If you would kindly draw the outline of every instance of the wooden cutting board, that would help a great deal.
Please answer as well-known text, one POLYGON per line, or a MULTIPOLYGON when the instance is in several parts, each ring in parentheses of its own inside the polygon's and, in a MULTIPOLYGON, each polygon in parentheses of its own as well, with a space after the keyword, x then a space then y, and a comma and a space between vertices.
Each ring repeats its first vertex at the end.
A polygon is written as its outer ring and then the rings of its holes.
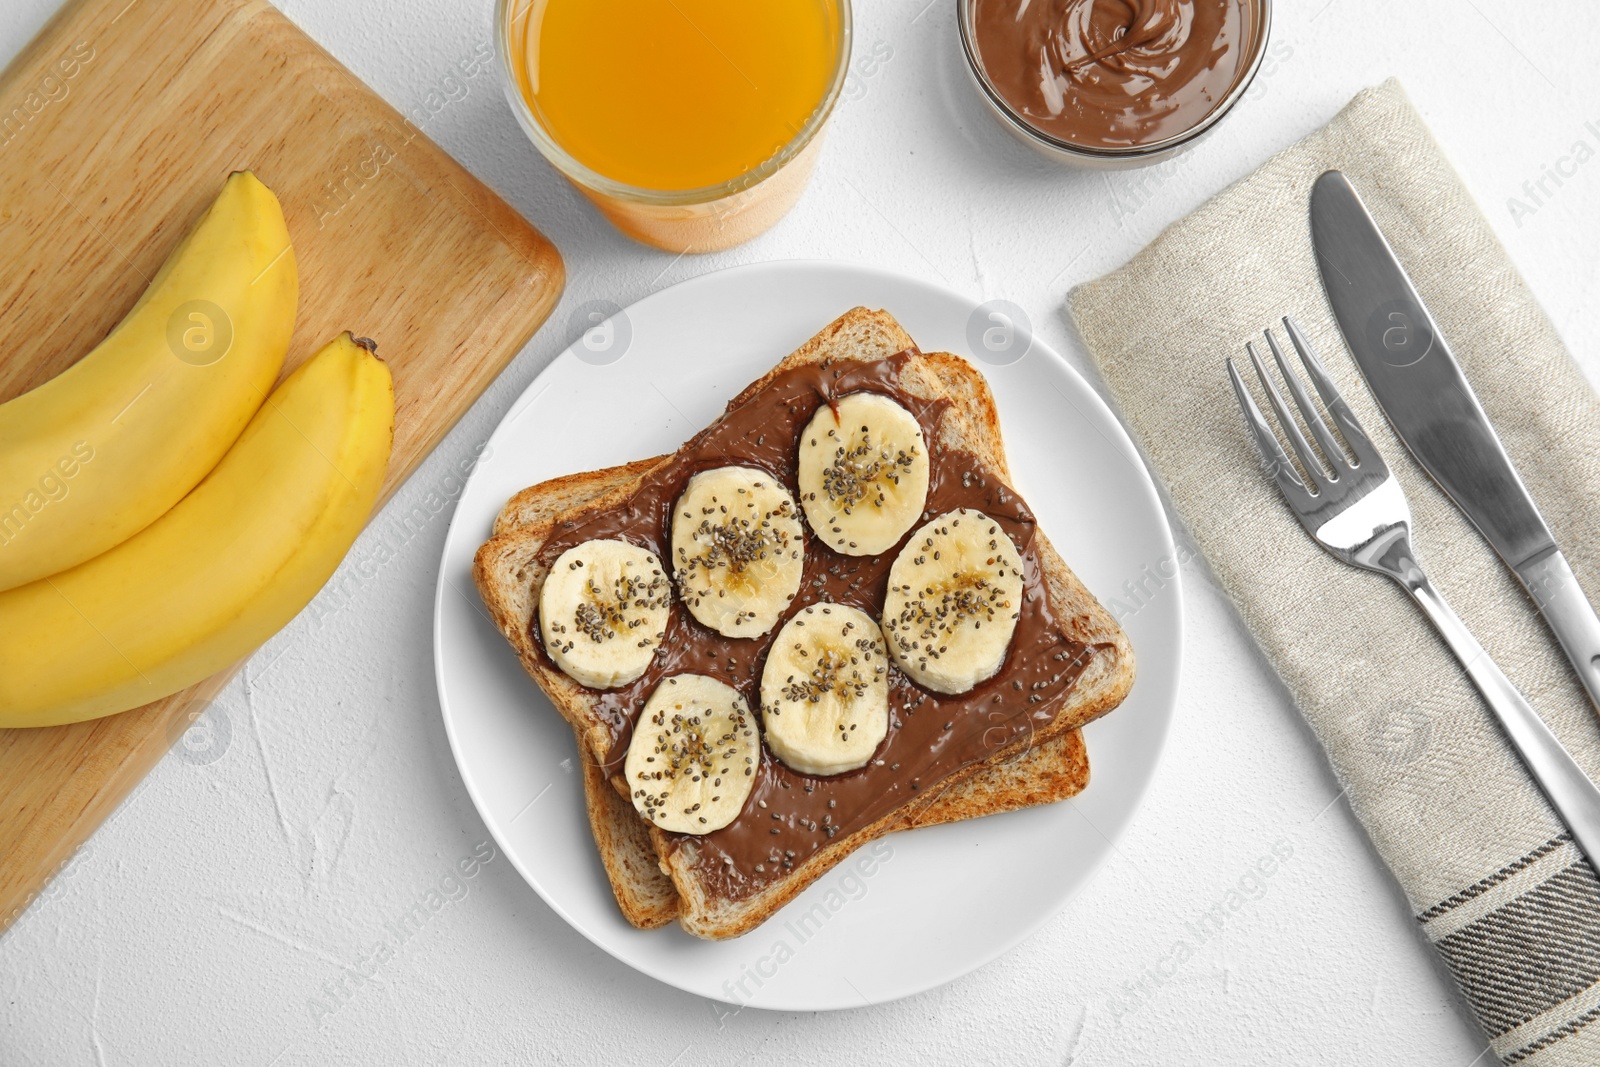
MULTIPOLYGON (((375 339, 393 372, 397 403, 396 437, 383 499, 389 497, 549 315, 563 287, 563 267, 555 249, 515 212, 264 0, 71 0, 0 77, 0 402, 52 378, 98 343, 131 307, 166 256, 235 169, 253 169, 283 203, 300 269, 300 309, 287 371, 344 328, 375 339)), ((232 670, 173 697, 124 714, 66 727, 0 731, 0 931, 8 926, 85 839, 156 763, 233 674, 232 670)), ((496 73, 484 59, 483 90, 497 92, 496 73)))

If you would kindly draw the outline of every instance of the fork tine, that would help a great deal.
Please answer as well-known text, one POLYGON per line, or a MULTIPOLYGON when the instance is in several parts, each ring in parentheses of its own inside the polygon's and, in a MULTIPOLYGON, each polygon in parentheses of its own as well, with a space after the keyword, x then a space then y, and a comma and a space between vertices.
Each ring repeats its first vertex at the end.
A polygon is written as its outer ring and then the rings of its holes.
POLYGON ((1337 480, 1336 474, 1326 472, 1300 430, 1286 403, 1252 344, 1247 342, 1246 350, 1284 432, 1312 480, 1320 485, 1331 484, 1337 480))
POLYGON ((1355 455, 1356 467, 1386 474, 1388 469, 1381 455, 1366 434, 1317 357, 1312 347, 1291 318, 1286 316, 1282 321, 1295 348, 1324 403, 1355 455))
POLYGON ((1264 331, 1267 343, 1282 377, 1291 395, 1322 450, 1324 461, 1331 474, 1337 478, 1350 471, 1350 464, 1342 446, 1332 435, 1304 387, 1298 374, 1293 371, 1286 361, 1272 330, 1264 331))
POLYGON ((1293 502, 1307 498, 1310 494, 1245 385, 1232 358, 1227 358, 1226 366, 1244 418, 1263 460, 1282 491, 1293 502))

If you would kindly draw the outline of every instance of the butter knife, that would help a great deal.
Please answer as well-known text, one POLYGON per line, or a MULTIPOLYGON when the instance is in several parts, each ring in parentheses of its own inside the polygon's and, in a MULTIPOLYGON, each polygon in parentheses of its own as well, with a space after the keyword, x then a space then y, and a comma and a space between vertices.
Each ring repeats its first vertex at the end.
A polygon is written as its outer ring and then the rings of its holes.
POLYGON ((1600 621, 1500 442, 1437 325, 1353 186, 1340 171, 1327 171, 1314 184, 1310 204, 1310 231, 1325 292, 1346 342, 1387 419, 1403 443, 1520 579, 1568 656, 1592 701, 1600 707, 1600 621))

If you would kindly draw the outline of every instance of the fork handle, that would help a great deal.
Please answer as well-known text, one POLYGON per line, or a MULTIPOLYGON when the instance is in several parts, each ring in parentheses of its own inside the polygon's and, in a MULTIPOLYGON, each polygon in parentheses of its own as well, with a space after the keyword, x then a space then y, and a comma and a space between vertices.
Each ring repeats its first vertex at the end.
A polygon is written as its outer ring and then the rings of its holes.
POLYGON ((1600 868, 1600 792, 1518 690, 1502 672, 1431 583, 1416 562, 1407 538, 1401 537, 1385 555, 1394 568, 1383 570, 1406 588, 1434 624, 1474 682, 1528 769, 1561 819, 1571 831, 1578 846, 1596 868, 1600 868))

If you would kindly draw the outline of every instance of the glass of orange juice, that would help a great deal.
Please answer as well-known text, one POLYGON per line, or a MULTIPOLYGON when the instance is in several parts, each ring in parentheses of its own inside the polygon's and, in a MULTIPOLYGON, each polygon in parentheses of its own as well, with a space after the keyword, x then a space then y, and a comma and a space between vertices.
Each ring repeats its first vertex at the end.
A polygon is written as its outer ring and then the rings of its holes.
POLYGON ((820 147, 820 135, 846 77, 851 33, 851 0, 497 0, 497 48, 513 112, 538 149, 623 233, 646 244, 674 252, 710 252, 740 244, 772 226, 798 200, 820 147))

